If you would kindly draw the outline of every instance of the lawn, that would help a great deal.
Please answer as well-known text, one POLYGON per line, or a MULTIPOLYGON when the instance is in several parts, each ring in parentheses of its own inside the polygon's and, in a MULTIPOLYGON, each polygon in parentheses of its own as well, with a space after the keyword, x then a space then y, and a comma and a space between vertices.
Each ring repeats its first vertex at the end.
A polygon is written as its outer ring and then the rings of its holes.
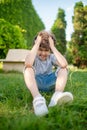
MULTIPOLYGON (((8 72, 8 73, 0 71, 0 130, 50 130, 87 130, 87 69, 83 70, 79 69, 71 69, 69 73, 69 76, 65 91, 69 91, 73 93, 74 97, 74 101, 70 104, 68 105, 56 106, 52 108, 49 108, 49 114, 43 117, 38 117, 34 115, 32 104, 32 97, 30 93, 26 87, 24 81, 23 75, 22 73, 14 72, 8 72)), ((46 98, 47 102, 47 106, 49 103, 49 101, 51 97, 52 93, 42 93, 42 95, 46 98)))

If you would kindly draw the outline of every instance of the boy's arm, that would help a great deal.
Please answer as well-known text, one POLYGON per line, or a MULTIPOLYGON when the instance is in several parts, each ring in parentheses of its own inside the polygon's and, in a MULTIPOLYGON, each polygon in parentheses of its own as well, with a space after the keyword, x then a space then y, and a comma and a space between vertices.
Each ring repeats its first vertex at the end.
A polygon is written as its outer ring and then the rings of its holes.
POLYGON ((31 66, 30 67, 33 65, 35 58, 37 54, 38 49, 40 45, 41 40, 41 36, 38 36, 36 40, 35 39, 35 44, 34 45, 27 56, 26 55, 25 62, 25 66, 27 67, 31 66))
POLYGON ((66 68, 68 64, 64 56, 58 51, 54 45, 54 42, 52 38, 50 36, 49 39, 50 47, 52 51, 57 59, 57 63, 60 67, 65 68, 66 68))

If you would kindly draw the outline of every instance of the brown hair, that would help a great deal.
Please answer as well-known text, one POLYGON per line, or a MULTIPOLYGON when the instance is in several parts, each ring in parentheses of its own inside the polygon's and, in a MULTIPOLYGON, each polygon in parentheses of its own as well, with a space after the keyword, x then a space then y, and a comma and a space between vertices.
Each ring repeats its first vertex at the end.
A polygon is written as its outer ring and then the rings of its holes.
POLYGON ((49 42, 48 37, 49 39, 49 36, 53 39, 54 43, 55 46, 56 44, 56 39, 54 35, 50 33, 45 31, 41 31, 41 33, 40 31, 34 39, 34 43, 32 44, 35 44, 35 41, 38 35, 40 35, 42 39, 41 40, 40 47, 42 48, 46 48, 48 51, 50 49, 49 42))

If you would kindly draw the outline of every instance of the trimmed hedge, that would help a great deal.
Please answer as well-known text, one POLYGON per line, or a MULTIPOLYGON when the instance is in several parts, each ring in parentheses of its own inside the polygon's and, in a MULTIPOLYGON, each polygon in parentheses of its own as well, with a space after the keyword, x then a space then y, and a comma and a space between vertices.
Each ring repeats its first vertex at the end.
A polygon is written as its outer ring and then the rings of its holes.
POLYGON ((43 23, 35 10, 32 4, 32 0, 1 0, 0 3, 0 18, 2 18, 14 25, 18 25, 19 26, 25 30, 26 30, 26 33, 24 33, 24 37, 26 40, 28 48, 32 47, 31 46, 33 37, 38 33, 36 32, 38 32, 44 29, 45 28, 43 23))

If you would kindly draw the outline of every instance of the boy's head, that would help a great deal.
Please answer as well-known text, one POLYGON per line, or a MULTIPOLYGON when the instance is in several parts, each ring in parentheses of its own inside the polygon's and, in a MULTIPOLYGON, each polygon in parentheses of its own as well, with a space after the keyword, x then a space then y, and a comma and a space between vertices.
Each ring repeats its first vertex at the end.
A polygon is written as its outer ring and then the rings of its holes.
MULTIPOLYGON (((38 33, 34 40, 35 41, 38 35, 42 36, 41 37, 40 49, 41 48, 43 48, 47 50, 50 50, 49 37, 51 37, 53 39, 54 43, 55 46, 56 44, 56 39, 54 35, 46 31, 42 31, 38 33)), ((35 43, 36 42, 34 42, 34 43, 35 43)))
MULTIPOLYGON (((49 37, 53 37, 52 38, 54 42, 54 44, 56 44, 56 40, 53 34, 51 34, 45 31, 41 31, 41 33, 40 31, 36 37, 35 37, 34 41, 35 41, 38 35, 42 36, 41 37, 41 41, 37 55, 38 55, 40 59, 44 61, 44 59, 45 61, 50 54, 50 50, 51 52, 49 41, 49 37)), ((34 43, 35 43, 36 42, 34 42, 34 43)))

